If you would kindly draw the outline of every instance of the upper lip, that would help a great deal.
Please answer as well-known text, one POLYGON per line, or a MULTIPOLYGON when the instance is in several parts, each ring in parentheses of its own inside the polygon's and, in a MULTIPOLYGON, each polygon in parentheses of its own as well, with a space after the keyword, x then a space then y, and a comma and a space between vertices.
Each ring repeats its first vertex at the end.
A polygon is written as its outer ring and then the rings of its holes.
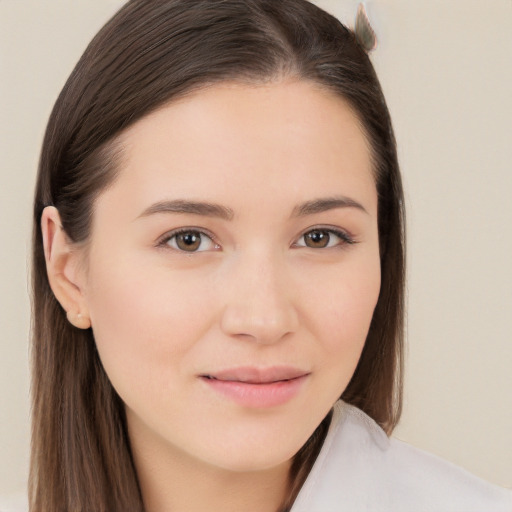
POLYGON ((201 374, 201 377, 209 377, 217 380, 241 382, 257 384, 264 384, 295 379, 309 374, 310 372, 291 366, 275 366, 262 368, 246 366, 220 370, 210 373, 201 374))

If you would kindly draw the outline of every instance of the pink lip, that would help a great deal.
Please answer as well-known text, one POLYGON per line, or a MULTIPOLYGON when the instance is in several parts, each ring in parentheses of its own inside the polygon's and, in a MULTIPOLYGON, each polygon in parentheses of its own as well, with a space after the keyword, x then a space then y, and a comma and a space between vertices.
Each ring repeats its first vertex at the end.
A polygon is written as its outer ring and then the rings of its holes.
POLYGON ((309 373, 293 367, 280 366, 261 369, 253 367, 242 367, 225 370, 206 375, 201 375, 200 378, 213 390, 231 399, 238 404, 247 407, 261 408, 282 405, 290 400, 298 394, 309 373))

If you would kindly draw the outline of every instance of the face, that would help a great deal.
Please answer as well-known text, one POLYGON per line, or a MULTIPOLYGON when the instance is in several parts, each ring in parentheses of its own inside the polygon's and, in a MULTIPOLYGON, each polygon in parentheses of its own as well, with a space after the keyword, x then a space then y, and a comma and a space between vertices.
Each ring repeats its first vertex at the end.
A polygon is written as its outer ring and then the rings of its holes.
POLYGON ((342 99, 308 82, 285 81, 259 87, 224 82, 168 105, 133 125, 120 137, 124 152, 117 181, 99 196, 95 206, 87 269, 82 288, 101 360, 112 383, 126 405, 129 432, 136 449, 155 454, 179 454, 215 467, 238 471, 272 468, 287 461, 300 449, 347 386, 360 356, 380 289, 380 271, 377 220, 377 197, 367 142, 353 113, 342 99))

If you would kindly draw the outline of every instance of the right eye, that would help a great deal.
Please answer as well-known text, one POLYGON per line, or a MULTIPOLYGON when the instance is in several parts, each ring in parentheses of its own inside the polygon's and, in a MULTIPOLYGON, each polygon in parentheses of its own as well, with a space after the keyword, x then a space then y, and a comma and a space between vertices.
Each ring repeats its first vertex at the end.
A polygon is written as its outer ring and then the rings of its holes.
POLYGON ((192 253, 195 252, 201 252, 219 249, 219 245, 214 242, 212 238, 203 232, 191 229, 184 229, 169 234, 158 244, 161 246, 168 246, 179 251, 192 253))

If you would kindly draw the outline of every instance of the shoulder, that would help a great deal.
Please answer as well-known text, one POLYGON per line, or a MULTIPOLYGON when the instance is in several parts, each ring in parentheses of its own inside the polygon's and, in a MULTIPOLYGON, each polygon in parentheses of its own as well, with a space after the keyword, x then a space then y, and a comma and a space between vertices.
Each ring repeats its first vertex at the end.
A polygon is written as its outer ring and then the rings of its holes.
POLYGON ((381 428, 370 418, 360 410, 342 402, 338 402, 335 407, 330 430, 318 458, 293 507, 292 512, 338 512, 343 503, 343 510, 381 512, 434 512, 512 512, 512 491, 493 485, 442 459, 395 439, 389 439, 381 428))

